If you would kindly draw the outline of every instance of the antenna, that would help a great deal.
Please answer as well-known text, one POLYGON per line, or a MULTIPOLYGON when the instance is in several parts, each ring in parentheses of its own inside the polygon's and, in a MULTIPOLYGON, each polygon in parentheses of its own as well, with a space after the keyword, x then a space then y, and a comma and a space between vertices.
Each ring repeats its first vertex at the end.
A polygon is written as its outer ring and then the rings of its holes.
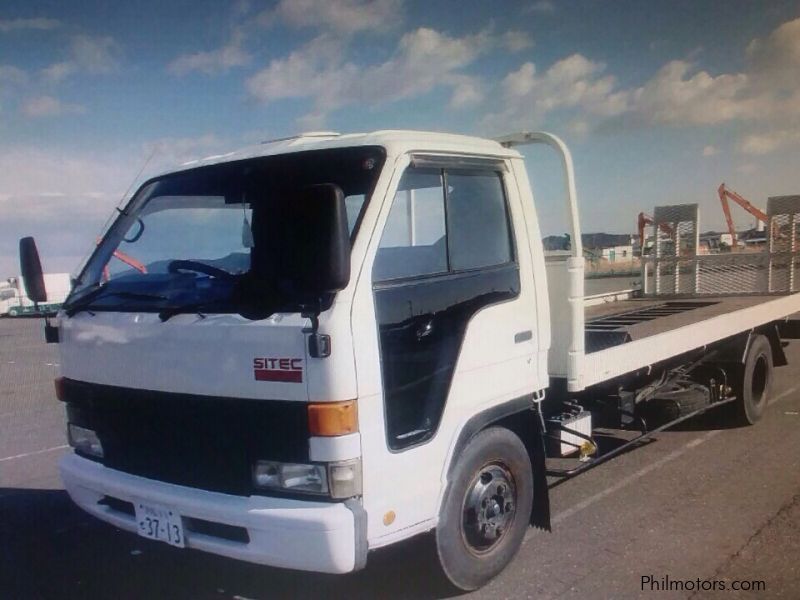
MULTIPOLYGON (((155 144, 152 150, 128 186, 120 199, 119 204, 123 202, 130 192, 134 185, 138 180, 145 169, 155 155, 158 149, 158 148, 155 144)), ((87 263, 87 259, 85 259, 79 267, 79 273, 82 273, 87 263)), ((75 284, 79 284, 82 283, 82 278, 79 274, 74 280, 75 284)), ((126 215, 125 211, 118 206, 117 211, 126 215)))
POLYGON ((158 145, 154 145, 152 150, 148 156, 123 194, 120 200, 120 203, 127 197, 134 185, 138 180, 147 166, 155 155, 158 149, 158 145))

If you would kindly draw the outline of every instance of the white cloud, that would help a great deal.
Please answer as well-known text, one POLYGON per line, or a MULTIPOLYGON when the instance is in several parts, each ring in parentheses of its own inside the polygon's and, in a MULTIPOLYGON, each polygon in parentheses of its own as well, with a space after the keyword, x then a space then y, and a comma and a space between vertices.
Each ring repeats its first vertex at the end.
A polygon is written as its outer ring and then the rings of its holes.
POLYGON ((613 75, 606 74, 605 65, 577 53, 558 61, 541 73, 533 62, 526 62, 505 77, 500 84, 502 109, 486 118, 484 124, 490 130, 520 126, 532 127, 553 111, 572 111, 580 113, 580 119, 573 116, 568 122, 585 131, 610 118, 623 125, 628 123, 677 126, 717 126, 735 122, 749 132, 740 144, 740 151, 751 154, 764 154, 796 143, 800 126, 800 18, 782 24, 762 39, 753 40, 746 49, 746 67, 739 72, 713 74, 686 60, 672 60, 662 67, 639 87, 621 88, 613 75))
POLYGON ((532 37, 526 32, 522 31, 512 30, 504 33, 501 37, 501 44, 507 51, 515 53, 533 47, 534 43, 532 37))
POLYGON ((743 118, 754 118, 762 108, 760 99, 752 97, 749 76, 743 73, 712 76, 707 71, 692 72, 692 66, 684 61, 672 61, 660 69, 654 77, 634 93, 635 98, 634 102, 635 110, 645 116, 647 120, 658 123, 671 124, 710 125, 743 118))
POLYGON ((111 73, 119 69, 119 46, 111 36, 94 37, 85 35, 77 35, 72 38, 69 46, 67 59, 52 64, 42 70, 42 78, 49 83, 58 83, 77 73, 86 73, 94 75, 98 75, 111 73))
POLYGON ((555 12, 555 4, 550 0, 539 0, 532 3, 525 8, 525 12, 532 13, 549 14, 555 12))
POLYGON ((2 91, 4 86, 20 85, 26 83, 28 78, 26 72, 12 65, 0 65, 0 91, 2 91))
POLYGON ((178 75, 184 75, 191 72, 196 71, 209 75, 225 72, 233 68, 247 65, 252 59, 251 55, 243 48, 244 37, 241 32, 237 32, 227 44, 217 49, 181 55, 172 61, 167 68, 171 73, 178 75))
POLYGON ((322 35, 283 58, 272 60, 267 67, 258 72, 246 81, 246 89, 254 98, 265 103, 281 99, 314 96, 323 104, 323 96, 332 96, 325 104, 337 105, 334 97, 340 93, 334 90, 340 86, 349 85, 358 72, 355 65, 344 64, 344 49, 340 42, 326 35, 322 35))
MULTIPOLYGON (((593 61, 580 54, 574 54, 556 62, 540 75, 534 63, 528 62, 506 76, 501 83, 501 97, 505 107, 502 112, 491 114, 486 117, 483 125, 491 131, 519 127, 529 128, 536 125, 552 112, 578 109, 584 117, 604 118, 616 116, 628 110, 630 102, 630 92, 617 90, 617 82, 613 76, 604 74, 607 67, 604 63, 593 61)), ((573 122, 573 130, 584 133, 589 129, 589 123, 584 118, 573 122)))
POLYGON ((394 27, 402 18, 403 0, 281 0, 275 8, 262 12, 258 20, 265 25, 280 23, 297 28, 314 28, 346 35, 364 31, 381 31, 394 27))
POLYGON ((711 145, 708 145, 703 148, 702 152, 702 156, 707 157, 716 156, 719 152, 719 151, 715 146, 711 145))
POLYGON ((73 38, 71 48, 73 59, 81 69, 93 74, 103 74, 112 72, 118 69, 119 65, 116 55, 118 51, 118 45, 110 36, 98 37, 93 37, 86 35, 80 35, 73 38))
POLYGON ((751 175, 757 172, 758 168, 755 164, 749 163, 745 163, 738 166, 736 170, 740 173, 747 175, 751 175))
POLYGON ((346 44, 339 39, 328 35, 321 35, 284 58, 274 60, 246 82, 247 91, 255 98, 264 103, 287 98, 312 98, 314 103, 315 122, 322 122, 321 116, 334 109, 354 103, 375 105, 423 95, 438 87, 458 88, 454 102, 463 105, 476 101, 478 94, 477 79, 465 80, 461 71, 490 48, 495 41, 487 31, 456 38, 428 28, 419 28, 402 36, 393 55, 383 63, 364 66, 346 61, 346 44))
POLYGON ((764 38, 753 40, 746 49, 746 67, 742 72, 714 75, 702 70, 696 70, 691 64, 684 61, 674 61, 664 66, 651 80, 634 92, 634 110, 648 122, 683 126, 690 125, 715 125, 736 122, 750 129, 737 146, 741 152, 754 155, 766 154, 800 142, 800 17, 780 25, 764 38))
POLYGON ((755 39, 748 45, 746 53, 750 63, 749 70, 756 76, 767 80, 772 84, 784 89, 789 88, 795 91, 800 84, 800 17, 782 24, 774 30, 764 39, 755 39))
POLYGON ((740 142, 738 146, 739 151, 745 154, 754 155, 763 155, 791 146, 800 145, 800 129, 785 129, 746 135, 740 142))
POLYGON ((300 131, 306 132, 324 129, 327 116, 328 115, 324 112, 315 111, 307 114, 297 119, 296 124, 300 131))
POLYGON ((456 109, 468 108, 480 104, 483 100, 485 94, 480 82, 477 78, 464 76, 455 80, 459 82, 455 84, 449 103, 450 107, 456 109))
POLYGON ((74 104, 63 103, 58 99, 52 96, 46 95, 42 95, 33 97, 23 100, 20 106, 20 112, 27 117, 32 118, 40 118, 60 116, 66 114, 79 114, 85 112, 84 107, 74 104))
POLYGON ((0 32, 5 33, 13 31, 30 30, 51 30, 57 28, 61 25, 60 21, 48 18, 20 18, 18 19, 0 19, 0 32))
POLYGON ((64 80, 77 71, 77 67, 72 61, 65 61, 63 62, 54 63, 49 66, 44 68, 41 73, 44 80, 49 83, 58 83, 64 80))

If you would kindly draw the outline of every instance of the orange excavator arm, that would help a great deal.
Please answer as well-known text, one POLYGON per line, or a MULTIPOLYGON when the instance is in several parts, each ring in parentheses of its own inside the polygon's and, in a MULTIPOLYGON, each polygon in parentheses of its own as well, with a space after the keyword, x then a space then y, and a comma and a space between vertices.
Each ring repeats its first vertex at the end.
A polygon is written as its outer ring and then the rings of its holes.
POLYGON ((114 250, 114 258, 120 260, 130 267, 132 267, 141 273, 147 273, 147 269, 144 265, 134 258, 118 250, 114 250))
POLYGON ((722 208, 732 240, 732 245, 736 247, 737 238, 728 200, 732 200, 738 204, 745 210, 759 220, 766 224, 768 222, 768 218, 766 214, 743 197, 732 190, 727 189, 724 182, 718 187, 718 193, 722 208))
MULTIPOLYGON (((147 269, 145 265, 136 259, 120 251, 116 250, 113 253, 113 257, 117 258, 117 259, 135 269, 141 273, 145 274, 147 273, 147 269)), ((104 277, 106 281, 110 278, 110 272, 107 265, 104 269, 104 277)), ((97 244, 99 245, 101 241, 98 237, 97 244)))
MULTIPOLYGON (((640 212, 638 216, 638 230, 640 245, 640 247, 643 251, 645 240, 645 227, 650 224, 654 224, 654 218, 644 212, 640 212)), ((660 229, 669 236, 673 236, 673 229, 666 223, 660 223, 660 229)))

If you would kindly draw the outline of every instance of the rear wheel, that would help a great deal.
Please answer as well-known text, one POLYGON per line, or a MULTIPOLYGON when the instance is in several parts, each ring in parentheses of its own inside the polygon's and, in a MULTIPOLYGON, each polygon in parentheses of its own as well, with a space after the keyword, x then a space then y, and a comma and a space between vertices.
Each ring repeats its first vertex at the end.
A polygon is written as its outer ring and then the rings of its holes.
POLYGON ((493 427, 478 433, 469 443, 457 460, 442 506, 436 537, 437 551, 443 571, 452 584, 463 590, 474 590, 484 585, 503 570, 518 551, 529 523, 532 508, 533 488, 531 465, 526 448, 515 434, 505 428, 493 427))
POLYGON ((772 349, 768 339, 763 335, 757 335, 752 338, 748 348, 740 378, 735 387, 737 397, 736 406, 737 419, 743 424, 748 425, 754 424, 762 418, 771 389, 773 377, 773 366, 772 349))
POLYGON ((10 317, 14 317, 18 316, 18 309, 16 308, 11 308, 8 313, 10 317))

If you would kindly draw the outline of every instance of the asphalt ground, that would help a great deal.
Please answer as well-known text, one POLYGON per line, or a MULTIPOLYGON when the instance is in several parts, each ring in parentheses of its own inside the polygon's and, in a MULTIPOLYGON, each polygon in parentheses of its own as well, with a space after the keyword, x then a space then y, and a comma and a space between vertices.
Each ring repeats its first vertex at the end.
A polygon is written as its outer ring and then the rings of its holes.
MULTIPOLYGON (((716 413, 704 416, 560 485, 552 489, 553 533, 531 530, 517 558, 496 580, 472 595, 478 598, 800 598, 800 343, 787 347, 790 366, 777 369, 771 402, 762 421, 755 427, 732 427, 716 413), (731 591, 734 581, 755 589, 759 591, 731 591)), ((0 324, 0 599, 73 598, 263 599, 268 598, 438 598, 456 596, 438 572, 430 535, 371 553, 366 570, 348 576, 331 576, 267 568, 148 541, 93 519, 72 505, 57 477, 57 460, 66 450, 62 407, 54 398, 52 382, 58 371, 57 346, 43 344, 40 321, 1 319, 0 324)))

